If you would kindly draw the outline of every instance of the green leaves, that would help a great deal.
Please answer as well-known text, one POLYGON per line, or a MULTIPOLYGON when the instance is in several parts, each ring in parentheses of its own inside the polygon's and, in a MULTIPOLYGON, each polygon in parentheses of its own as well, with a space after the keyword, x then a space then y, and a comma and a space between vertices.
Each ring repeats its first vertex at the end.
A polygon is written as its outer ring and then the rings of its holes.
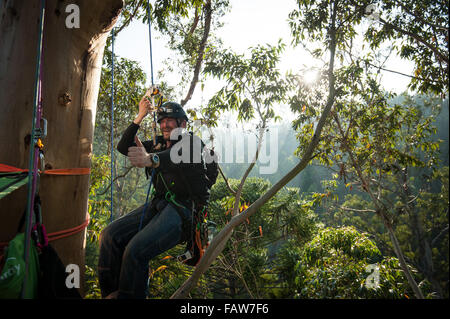
POLYGON ((344 227, 340 228, 324 228, 296 254, 297 262, 295 268, 295 285, 298 298, 332 298, 336 299, 381 298, 404 298, 411 295, 406 279, 400 269, 397 259, 388 257, 384 258, 375 244, 369 239, 367 235, 359 232, 354 227, 344 227), (370 274, 367 270, 369 265, 373 265, 379 276, 378 286, 373 288, 367 287, 366 283, 370 274))
MULTIPOLYGON (((212 266, 206 275, 211 277, 211 288, 216 290, 217 296, 224 294, 233 298, 251 296, 258 297, 292 297, 293 291, 288 287, 293 285, 293 269, 297 261, 296 254, 302 244, 312 238, 317 228, 315 216, 311 208, 305 205, 306 201, 296 188, 285 188, 260 208, 259 212, 250 217, 248 221, 236 228, 223 253, 212 266), (278 247, 283 241, 283 237, 292 239, 291 251, 283 251, 279 259, 283 261, 282 265, 273 260, 278 253, 278 247), (223 278, 219 283, 212 279, 217 277, 223 278), (258 230, 261 225, 263 236, 258 230), (231 295, 227 294, 230 290, 235 293, 231 295), (275 286, 280 287, 274 291, 275 286)), ((210 218, 217 223, 219 229, 225 226, 231 217, 228 212, 234 203, 233 196, 230 196, 224 181, 220 178, 212 189, 209 214, 210 218)), ((249 205, 258 199, 272 185, 265 179, 250 177, 244 186, 242 195, 243 201, 249 205)), ((236 188, 240 180, 228 180, 232 188, 236 188)))
MULTIPOLYGON (((308 1, 298 0, 299 9, 293 11, 289 16, 289 22, 294 45, 302 44, 310 49, 312 45, 319 46, 328 43, 330 9, 333 5, 338 8, 337 21, 338 28, 336 33, 338 48, 349 52, 360 38, 376 53, 384 44, 392 45, 396 53, 401 57, 414 62, 416 71, 410 83, 410 89, 423 93, 448 94, 448 66, 449 60, 448 49, 448 30, 449 18, 447 13, 449 9, 448 1, 440 0, 433 0, 425 3, 420 0, 409 1, 409 2, 389 0, 377 1, 375 6, 373 2, 367 0, 355 2, 329 1, 308 1), (370 13, 366 11, 369 6, 373 6, 374 11, 370 13)), ((312 50, 315 57, 320 56, 320 48, 312 50)))
POLYGON ((424 2, 418 0, 409 2, 385 0, 380 2, 380 8, 379 13, 381 17, 377 23, 368 28, 365 34, 365 39, 373 48, 377 48, 383 43, 397 41, 397 52, 401 57, 414 62, 416 71, 410 83, 411 89, 423 93, 433 92, 437 94, 448 93, 448 54, 448 28, 449 18, 447 13, 449 8, 448 1, 436 0, 424 2))
POLYGON ((212 60, 205 65, 204 73, 226 81, 225 86, 218 91, 211 99, 208 104, 208 107, 211 112, 222 112, 225 110, 234 110, 238 112, 238 119, 240 122, 252 120, 258 114, 259 120, 265 122, 276 117, 273 107, 278 103, 284 101, 287 90, 286 83, 276 66, 280 55, 283 51, 285 46, 280 40, 276 46, 267 45, 250 48, 250 53, 248 58, 228 50, 216 54, 212 60))

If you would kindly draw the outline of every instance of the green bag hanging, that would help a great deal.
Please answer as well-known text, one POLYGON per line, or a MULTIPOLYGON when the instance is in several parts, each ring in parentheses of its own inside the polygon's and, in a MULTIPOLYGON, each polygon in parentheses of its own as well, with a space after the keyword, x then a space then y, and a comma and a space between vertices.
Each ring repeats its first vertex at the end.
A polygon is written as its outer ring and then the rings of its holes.
MULTIPOLYGON (((0 275, 0 299, 17 299, 21 297, 21 293, 25 272, 24 248, 25 244, 25 233, 18 233, 12 241, 10 241, 5 253, 5 263, 0 275)), ((30 240, 30 247, 28 271, 28 279, 24 296, 25 299, 30 299, 37 298, 37 290, 39 271, 39 262, 37 249, 33 240, 30 240)))

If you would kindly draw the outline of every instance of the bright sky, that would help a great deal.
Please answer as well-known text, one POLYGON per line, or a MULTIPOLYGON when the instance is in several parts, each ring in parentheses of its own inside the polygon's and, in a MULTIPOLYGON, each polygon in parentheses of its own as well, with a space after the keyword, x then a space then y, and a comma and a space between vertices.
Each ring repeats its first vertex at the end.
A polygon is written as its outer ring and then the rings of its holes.
MULTIPOLYGON (((287 21, 288 15, 296 6, 296 0, 289 0, 277 1, 275 6, 273 0, 230 0, 231 10, 224 18, 225 26, 218 32, 225 46, 230 48, 239 53, 244 53, 249 47, 267 43, 275 45, 280 37, 288 45, 280 65, 282 72, 290 69, 295 71, 304 64, 312 66, 315 62, 301 47, 290 48, 290 30, 287 21)), ((150 69, 148 26, 138 22, 134 22, 120 33, 115 40, 115 55, 138 61, 148 76, 148 83, 151 84, 150 69)), ((155 84, 158 84, 157 71, 164 68, 163 60, 172 53, 166 47, 165 38, 152 29, 153 60, 155 84)), ((383 85, 398 93, 404 91, 410 79, 407 77, 383 71, 383 85)), ((198 84, 193 99, 187 104, 187 108, 194 107, 203 99, 207 101, 212 94, 220 88, 220 83, 208 80, 206 90, 202 95, 198 84)), ((412 64, 391 56, 385 68, 408 74, 412 74, 412 64)), ((179 82, 175 73, 172 77, 164 79, 172 86, 179 82)))

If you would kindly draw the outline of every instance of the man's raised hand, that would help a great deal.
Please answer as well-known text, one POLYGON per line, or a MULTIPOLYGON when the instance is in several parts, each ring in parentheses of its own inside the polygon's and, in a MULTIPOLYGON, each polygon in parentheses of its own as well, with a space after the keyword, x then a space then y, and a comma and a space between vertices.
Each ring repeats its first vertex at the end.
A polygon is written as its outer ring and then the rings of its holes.
POLYGON ((151 102, 150 101, 152 91, 149 89, 141 99, 139 103, 139 112, 134 122, 135 123, 139 125, 142 121, 152 109, 153 107, 151 102))
POLYGON ((151 161, 150 156, 146 151, 142 143, 136 135, 135 138, 135 142, 137 146, 133 146, 128 148, 128 156, 130 161, 133 166, 139 167, 141 168, 151 166, 152 162, 151 161))

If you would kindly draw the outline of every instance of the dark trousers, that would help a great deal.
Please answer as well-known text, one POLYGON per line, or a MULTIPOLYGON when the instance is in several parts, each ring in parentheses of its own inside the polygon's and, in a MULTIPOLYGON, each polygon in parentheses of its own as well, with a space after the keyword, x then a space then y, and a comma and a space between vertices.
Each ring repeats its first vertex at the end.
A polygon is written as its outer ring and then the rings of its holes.
POLYGON ((154 200, 148 207, 143 219, 141 230, 139 230, 144 205, 109 224, 103 231, 100 238, 100 251, 98 269, 101 292, 104 297, 117 290, 119 291, 118 298, 131 298, 142 299, 146 297, 148 274, 148 266, 149 260, 181 243, 185 240, 183 232, 183 221, 179 212, 189 221, 192 213, 187 209, 175 209, 173 205, 164 200, 154 200))

